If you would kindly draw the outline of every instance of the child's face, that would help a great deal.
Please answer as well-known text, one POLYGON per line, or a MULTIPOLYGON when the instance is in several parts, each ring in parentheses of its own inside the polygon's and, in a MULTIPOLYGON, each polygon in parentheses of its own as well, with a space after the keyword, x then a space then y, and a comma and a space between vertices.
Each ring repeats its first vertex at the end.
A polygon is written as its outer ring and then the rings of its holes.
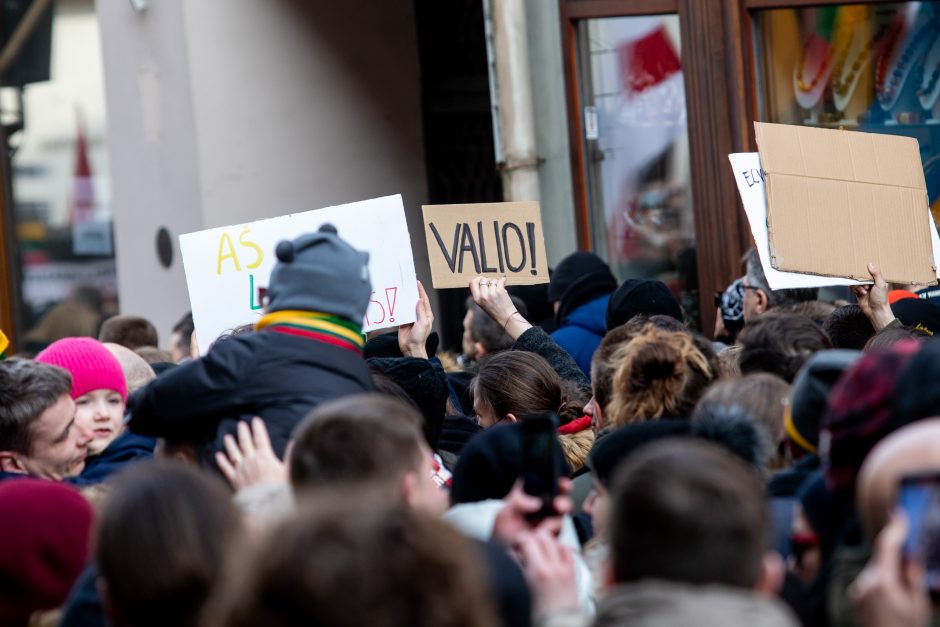
POLYGON ((106 389, 97 389, 77 398, 75 420, 81 428, 93 434, 93 438, 88 447, 89 455, 99 454, 122 432, 125 404, 120 394, 115 391, 106 389))

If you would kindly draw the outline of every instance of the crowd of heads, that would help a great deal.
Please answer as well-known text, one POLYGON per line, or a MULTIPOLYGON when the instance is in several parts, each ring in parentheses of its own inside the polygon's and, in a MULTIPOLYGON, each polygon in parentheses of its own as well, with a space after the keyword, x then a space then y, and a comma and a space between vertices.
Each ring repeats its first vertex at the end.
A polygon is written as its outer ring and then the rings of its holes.
POLYGON ((618 281, 603 259, 579 252, 559 262, 547 290, 508 293, 504 281, 478 277, 470 283, 460 346, 440 348, 431 299, 420 284, 414 323, 366 337, 360 326, 370 290, 366 258, 329 226, 279 245, 265 308, 258 321, 198 344, 191 313, 178 320, 162 348, 154 325, 143 317, 115 315, 78 336, 54 337, 31 334, 21 353, 0 363, 0 625, 240 627, 244 625, 349 627, 570 625, 926 625, 930 621, 931 555, 940 554, 940 519, 931 513, 940 494, 940 358, 940 307, 906 289, 891 290, 873 272, 874 284, 825 300, 817 289, 773 290, 754 250, 742 259, 743 275, 715 296, 713 340, 696 330, 666 283, 641 277, 618 281), (929 486, 924 518, 908 522, 895 512, 903 485, 929 486), (905 525, 920 529, 921 571, 899 568, 905 525))

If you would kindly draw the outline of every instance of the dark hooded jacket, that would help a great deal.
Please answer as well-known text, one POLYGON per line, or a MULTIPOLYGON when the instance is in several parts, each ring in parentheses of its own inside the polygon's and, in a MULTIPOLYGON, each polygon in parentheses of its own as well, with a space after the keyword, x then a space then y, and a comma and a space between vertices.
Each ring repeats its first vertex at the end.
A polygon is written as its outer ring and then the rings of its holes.
POLYGON ((182 365, 166 373, 132 395, 128 402, 129 428, 136 433, 199 445, 200 460, 206 465, 213 466, 213 453, 222 450, 223 435, 234 433, 238 421, 260 416, 266 424, 275 453, 281 458, 295 426, 317 405, 336 398, 373 389, 369 372, 361 354, 311 339, 264 330, 258 332, 217 342, 206 356, 182 365))

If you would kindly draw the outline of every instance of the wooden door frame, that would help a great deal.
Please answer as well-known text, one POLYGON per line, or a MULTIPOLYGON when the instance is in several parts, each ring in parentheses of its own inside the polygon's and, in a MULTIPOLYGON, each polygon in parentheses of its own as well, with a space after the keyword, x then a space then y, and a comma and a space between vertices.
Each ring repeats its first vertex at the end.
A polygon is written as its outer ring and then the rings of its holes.
POLYGON ((880 4, 884 0, 559 0, 569 125, 569 136, 578 243, 580 249, 591 249, 591 227, 587 189, 582 112, 578 82, 576 22, 583 19, 664 14, 679 15, 687 109, 697 256, 703 332, 711 336, 715 317, 713 294, 723 289, 742 272, 741 256, 753 243, 726 155, 733 152, 756 151, 753 124, 758 115, 753 10, 844 4, 880 4))
POLYGON ((753 72, 750 43, 750 23, 744 1, 706 2, 699 0, 559 0, 569 122, 569 139, 579 248, 587 250, 591 247, 590 212, 587 193, 586 167, 578 76, 576 30, 578 21, 591 18, 665 14, 679 14, 692 174, 692 197, 695 210, 695 226, 702 330, 709 335, 714 327, 715 311, 712 296, 741 274, 741 258, 750 238, 733 179, 728 170, 727 153, 751 150, 754 132, 748 130, 755 111, 753 82, 744 80, 746 73, 753 72))

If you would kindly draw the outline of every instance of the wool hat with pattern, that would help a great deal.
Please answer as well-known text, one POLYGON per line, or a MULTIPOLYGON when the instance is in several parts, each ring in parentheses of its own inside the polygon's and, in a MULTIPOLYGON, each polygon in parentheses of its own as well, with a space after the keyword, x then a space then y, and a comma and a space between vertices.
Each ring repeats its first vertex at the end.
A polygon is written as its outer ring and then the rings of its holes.
POLYGON ((89 553, 93 511, 91 506, 79 492, 65 484, 37 479, 9 479, 0 484, 0 624, 26 624, 32 612, 56 608, 63 604, 72 586, 84 567, 89 553))
POLYGON ((76 399, 92 391, 101 389, 112 390, 120 394, 125 402, 128 394, 126 379, 120 363, 102 343, 92 338, 84 337, 71 337, 59 340, 51 344, 36 356, 35 361, 58 366, 68 371, 72 377, 72 398, 76 399))
POLYGON ((360 324, 364 317, 371 297, 372 289, 368 267, 369 255, 354 248, 338 236, 336 228, 330 224, 323 224, 316 233, 304 234, 292 241, 282 240, 275 249, 278 261, 271 274, 267 292, 269 300, 268 312, 294 310, 324 313, 335 316, 360 324))
POLYGON ((841 376, 830 394, 822 422, 819 450, 829 487, 841 498, 853 498, 858 472, 866 456, 881 439, 911 421, 909 417, 897 414, 893 409, 898 383, 902 373, 919 349, 919 344, 913 340, 897 343, 888 350, 865 354, 841 376))

